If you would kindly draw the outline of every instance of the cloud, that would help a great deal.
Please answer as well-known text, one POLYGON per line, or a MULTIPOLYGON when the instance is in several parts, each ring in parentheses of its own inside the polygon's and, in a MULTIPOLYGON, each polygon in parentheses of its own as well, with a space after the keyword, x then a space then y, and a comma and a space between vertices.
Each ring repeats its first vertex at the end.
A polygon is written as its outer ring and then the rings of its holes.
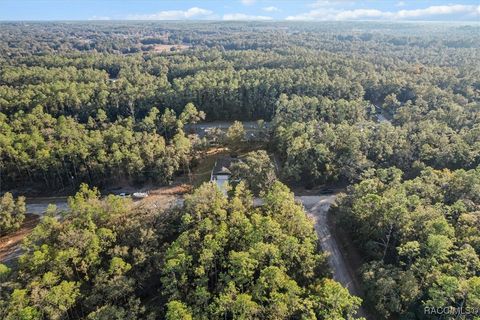
POLYGON ((264 7, 263 10, 267 12, 279 12, 280 10, 280 9, 274 6, 267 6, 269 7, 264 7))
POLYGON ((403 1, 400 1, 396 3, 395 6, 399 7, 404 6, 407 4, 403 1))
POLYGON ((346 0, 318 0, 313 3, 312 3, 307 6, 314 8, 319 8, 336 6, 341 5, 351 5, 355 3, 354 1, 346 0))
POLYGON ((341 20, 418 20, 424 18, 429 18, 441 16, 445 16, 459 14, 468 14, 479 9, 480 6, 466 5, 443 5, 441 6, 431 6, 423 9, 401 10, 395 12, 387 11, 383 11, 376 9, 356 9, 350 10, 331 8, 317 8, 305 13, 293 16, 288 16, 285 20, 298 20, 311 21, 318 20, 323 21, 332 20, 336 21, 341 20))
POLYGON ((223 20, 236 21, 245 21, 258 20, 262 21, 271 20, 274 18, 267 16, 263 16, 259 15, 259 16, 243 14, 244 13, 233 13, 229 14, 226 14, 223 16, 223 20))
POLYGON ((401 10, 395 14, 395 19, 416 18, 425 16, 440 15, 445 15, 472 12, 470 11, 475 10, 475 6, 467 5, 445 5, 441 6, 432 6, 424 9, 406 10, 401 10))
POLYGON ((384 17, 386 13, 376 9, 356 9, 354 10, 348 10, 340 12, 335 15, 335 20, 352 20, 376 18, 380 18, 384 17))
POLYGON ((106 21, 111 20, 111 18, 107 16, 93 16, 88 19, 88 20, 97 21, 106 21))
POLYGON ((197 7, 193 7, 186 10, 173 10, 161 11, 156 13, 150 14, 141 14, 131 15, 126 18, 129 20, 175 20, 198 19, 207 19, 212 17, 213 12, 209 10, 197 7))
POLYGON ((248 5, 246 6, 252 5, 257 1, 255 0, 241 0, 241 3, 244 5, 248 5))
POLYGON ((340 11, 336 9, 328 8, 324 8, 326 9, 315 9, 308 12, 297 15, 292 16, 288 16, 287 15, 286 20, 293 21, 309 21, 320 20, 324 21, 331 20, 337 20, 335 15, 342 11, 340 11))

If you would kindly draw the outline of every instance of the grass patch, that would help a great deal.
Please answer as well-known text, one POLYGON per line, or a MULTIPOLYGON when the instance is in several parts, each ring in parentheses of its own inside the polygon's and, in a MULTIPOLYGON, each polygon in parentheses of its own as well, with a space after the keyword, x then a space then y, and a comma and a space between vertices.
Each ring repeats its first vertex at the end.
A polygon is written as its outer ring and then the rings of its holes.
POLYGON ((225 156, 229 155, 229 151, 225 148, 220 148, 216 147, 218 148, 213 148, 207 151, 204 157, 200 159, 198 165, 192 170, 191 179, 191 183, 195 188, 201 185, 202 183, 210 181, 211 176, 211 172, 213 168, 218 157, 225 156))
MULTIPOLYGON (((216 161, 219 157, 229 156, 233 153, 227 148, 223 147, 212 147, 198 160, 198 164, 193 168, 189 178, 189 182, 195 189, 203 183, 210 181, 211 176, 211 172, 214 166, 216 161)), ((236 155, 239 157, 245 156, 249 152, 264 148, 266 144, 259 142, 244 142, 241 146, 236 155)))

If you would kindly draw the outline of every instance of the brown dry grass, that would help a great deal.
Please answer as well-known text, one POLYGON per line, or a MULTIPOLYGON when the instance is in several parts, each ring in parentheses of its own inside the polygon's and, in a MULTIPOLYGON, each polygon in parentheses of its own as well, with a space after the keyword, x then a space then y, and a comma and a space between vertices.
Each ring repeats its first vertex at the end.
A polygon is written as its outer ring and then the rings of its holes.
POLYGON ((164 209, 169 207, 173 205, 178 200, 180 196, 191 191, 191 186, 187 184, 182 183, 178 183, 171 186, 165 186, 152 189, 149 190, 149 194, 146 198, 136 201, 135 202, 137 208, 154 209, 164 209))

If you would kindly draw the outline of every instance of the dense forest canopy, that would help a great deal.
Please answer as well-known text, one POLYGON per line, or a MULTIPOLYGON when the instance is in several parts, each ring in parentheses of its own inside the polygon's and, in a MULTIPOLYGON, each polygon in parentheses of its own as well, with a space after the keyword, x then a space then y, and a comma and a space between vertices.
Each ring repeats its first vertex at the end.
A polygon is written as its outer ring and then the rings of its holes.
MULTIPOLYGON (((319 249, 312 223, 287 187, 278 180, 297 186, 350 185, 338 199, 331 213, 338 227, 347 232, 366 263, 360 268, 366 304, 377 319, 437 319, 425 315, 423 307, 480 308, 480 25, 453 23, 326 22, 322 23, 266 22, 6 22, 0 23, 0 191, 30 186, 48 190, 82 186, 63 217, 55 216, 53 208, 27 239, 17 268, 10 269, 0 263, 0 318, 13 319, 352 319, 362 301, 331 279, 325 256, 319 249), (187 174, 210 146, 227 148, 236 157, 247 143, 250 151, 230 168, 236 187, 226 196, 211 184, 202 185, 177 208, 153 211, 133 209, 131 201, 112 196, 100 200, 98 192, 81 185, 104 186, 118 180, 170 184, 178 175, 187 174), (186 130, 189 125, 214 120, 234 122, 227 131, 213 130, 202 139, 186 130), (246 143, 242 120, 261 120, 262 128, 256 141, 246 143), (253 194, 262 198, 263 206, 253 207, 253 194)), ((25 217, 25 199, 6 193, 1 200, 0 235, 18 229, 25 217)))
POLYGON ((393 315, 403 315, 405 319, 422 319, 424 307, 478 309, 480 305, 480 258, 480 169, 472 170, 441 171, 429 169, 423 171, 417 178, 410 180, 403 180, 401 171, 394 168, 368 172, 363 181, 349 188, 348 195, 341 196, 333 213, 345 229, 349 231, 357 245, 361 248, 367 261, 363 268, 363 277, 369 305, 373 307, 383 319, 393 315))
MULTIPOLYGON (((72 22, 52 23, 2 23, 0 33, 0 166, 5 173, 1 178, 6 186, 21 175, 29 177, 29 182, 44 183, 53 178, 52 187, 81 182, 97 183, 103 179, 101 175, 118 162, 128 163, 127 175, 142 179, 146 176, 131 170, 160 172, 153 163, 135 164, 135 157, 142 157, 139 149, 134 156, 115 150, 118 139, 126 139, 128 144, 143 139, 149 143, 163 138, 145 133, 145 126, 135 125, 147 116, 168 118, 172 110, 179 115, 188 103, 205 112, 208 120, 275 120, 275 138, 280 155, 286 164, 285 177, 316 182, 358 179, 361 172, 374 165, 398 167, 410 172, 427 164, 436 168, 474 168, 479 164, 480 32, 478 25, 390 23, 230 23, 209 22, 199 23, 72 22), (106 156, 81 148, 65 155, 69 143, 51 135, 60 127, 71 136, 94 136, 87 148, 106 148, 106 156), (351 140, 344 147, 330 141, 345 135, 351 140), (378 112, 382 113, 390 122, 376 126, 378 112), (106 139, 119 125, 129 132, 117 132, 116 138, 106 139), (300 153, 292 143, 305 146, 300 153), (20 123, 29 117, 27 129, 20 123), (51 173, 54 163, 63 165, 51 173)), ((172 144, 164 129, 160 124, 156 133, 165 139, 164 145, 172 144)), ((167 165, 166 182, 178 169, 178 165, 167 165)))
POLYGON ((186 199, 183 207, 165 211, 133 209, 131 201, 113 195, 100 201, 98 191, 83 185, 78 193, 69 200, 70 209, 61 220, 51 212, 25 241, 27 251, 20 259, 18 268, 13 271, 0 263, 0 318, 5 319, 161 319, 176 320, 199 319, 351 319, 362 301, 330 278, 325 255, 319 252, 317 238, 312 223, 287 187, 278 182, 265 191, 264 206, 255 209, 252 195, 242 182, 237 186, 232 197, 228 200, 214 184, 204 184, 186 199))

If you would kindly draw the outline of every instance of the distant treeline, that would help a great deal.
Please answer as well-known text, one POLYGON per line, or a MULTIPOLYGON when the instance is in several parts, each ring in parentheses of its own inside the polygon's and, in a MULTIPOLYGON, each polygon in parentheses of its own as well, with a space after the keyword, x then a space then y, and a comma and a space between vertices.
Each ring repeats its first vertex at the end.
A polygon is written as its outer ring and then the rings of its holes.
MULTIPOLYGON (((76 179, 78 172, 66 168, 85 162, 85 178, 100 175, 95 168, 88 169, 91 152, 75 161, 63 151, 47 152, 41 157, 35 134, 45 140, 48 150, 62 138, 51 134, 56 126, 66 122, 82 141, 75 144, 115 153, 111 146, 138 146, 145 135, 143 127, 137 125, 154 110, 176 116, 182 112, 185 105, 190 102, 206 113, 207 120, 256 119, 274 120, 274 145, 284 163, 285 177, 314 183, 358 179, 363 171, 374 166, 396 166, 413 176, 426 165, 438 168, 474 168, 479 164, 480 100, 480 41, 477 27, 458 26, 447 28, 443 25, 415 26, 416 36, 412 35, 412 24, 397 24, 394 29, 388 24, 279 24, 234 23, 172 24, 60 23, 30 25, 5 23, 0 30, 0 53, 0 108, 4 125, 0 135, 3 141, 1 166, 10 163, 28 170, 26 176, 42 176, 31 172, 50 171, 42 180, 62 182, 57 172, 68 172, 68 177, 76 179), (188 44, 190 49, 161 53, 144 52, 126 55, 122 49, 135 47, 149 39, 163 39, 168 44, 188 44), (130 141, 124 141, 127 133, 116 134, 118 138, 96 143, 96 138, 86 138, 98 130, 108 132, 113 130, 135 131, 130 141), (376 124, 375 112, 380 112, 389 119, 390 123, 376 124), (103 119, 105 125, 100 129, 91 126, 92 119, 103 119), (43 163, 55 153, 61 164, 43 163), (78 42, 91 44, 89 49, 78 49, 78 42), (35 121, 25 120, 26 115, 45 119, 35 121), (453 35, 460 45, 451 46, 453 35)), ((157 173, 150 165, 131 165, 132 170, 120 165, 124 152, 113 167, 115 172, 131 171, 138 167, 157 173)), ((5 179, 11 181, 25 174, 25 169, 8 169, 5 179)), ((80 147, 71 152, 82 152, 80 147)))

